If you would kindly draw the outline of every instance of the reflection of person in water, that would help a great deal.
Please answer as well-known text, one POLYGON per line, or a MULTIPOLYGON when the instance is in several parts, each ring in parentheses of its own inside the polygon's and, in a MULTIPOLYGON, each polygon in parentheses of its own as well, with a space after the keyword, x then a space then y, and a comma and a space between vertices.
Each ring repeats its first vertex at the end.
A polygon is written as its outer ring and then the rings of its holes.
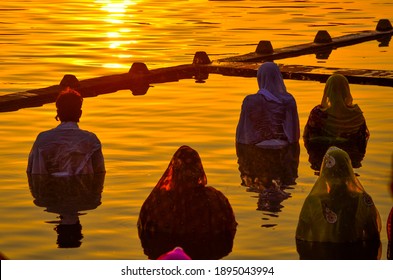
POLYGON ((105 172, 104 160, 101 149, 101 143, 94 133, 79 129, 78 123, 82 113, 82 105, 83 99, 79 93, 67 87, 67 89, 60 93, 56 100, 57 114, 56 119, 60 119, 61 124, 55 128, 41 133, 38 135, 29 155, 27 173, 36 174, 71 175, 101 173, 105 172))
POLYGON ((333 74, 326 82, 321 103, 312 109, 305 127, 303 137, 305 145, 310 156, 309 160, 314 170, 319 170, 322 158, 326 151, 331 146, 336 146, 345 150, 350 156, 354 168, 361 167, 360 163, 364 156, 369 137, 369 133, 363 113, 357 104, 353 104, 353 100, 348 81, 345 76, 338 74, 333 74))
POLYGON ((210 186, 206 186, 207 180, 201 160, 197 152, 188 146, 181 146, 176 152, 160 180, 142 205, 138 222, 138 232, 146 255, 151 259, 155 259, 176 247, 181 247, 187 255, 193 259, 220 259, 231 252, 237 224, 231 205, 223 193, 210 186))
POLYGON ((67 214, 60 215, 60 220, 59 224, 55 228, 58 235, 57 242, 59 248, 76 248, 81 246, 83 237, 82 231, 82 227, 79 220, 78 213, 71 215, 76 217, 71 224, 63 220, 69 220, 69 217, 66 217, 67 214))
MULTIPOLYGON (((357 143, 355 143, 352 141, 339 142, 337 143, 332 142, 335 146, 346 151, 350 157, 353 168, 359 168, 362 166, 361 162, 365 155, 366 151, 367 141, 357 142, 357 140, 353 140, 357 143)), ((332 144, 328 143, 309 141, 304 141, 305 147, 309 156, 309 161, 313 170, 319 172, 323 158, 328 148, 332 146, 332 144)))
POLYGON ((247 187, 248 191, 259 192, 258 210, 264 210, 272 212, 279 212, 282 207, 281 202, 291 195, 285 191, 290 186, 296 184, 296 179, 298 176, 298 170, 300 150, 299 143, 294 143, 286 146, 280 149, 266 149, 260 148, 254 145, 248 145, 237 143, 236 146, 240 174, 243 186, 247 187))
POLYGON ((50 222, 58 225, 54 228, 58 234, 57 245, 61 248, 67 248, 78 247, 81 245, 82 233, 82 228, 79 217, 81 211, 91 210, 97 208, 101 203, 101 195, 103 188, 105 173, 73 176, 66 176, 36 175, 28 174, 29 184, 31 193, 34 198, 34 204, 40 207, 45 207, 47 212, 59 214, 60 221, 50 222))
POLYGON ((358 179, 356 178, 352 168, 350 158, 346 152, 336 147, 330 147, 326 153, 323 161, 319 177, 305 201, 300 214, 296 234, 296 239, 300 242, 315 242, 342 243, 340 244, 371 242, 380 243, 380 238, 381 222, 379 214, 370 196, 366 193, 358 179))

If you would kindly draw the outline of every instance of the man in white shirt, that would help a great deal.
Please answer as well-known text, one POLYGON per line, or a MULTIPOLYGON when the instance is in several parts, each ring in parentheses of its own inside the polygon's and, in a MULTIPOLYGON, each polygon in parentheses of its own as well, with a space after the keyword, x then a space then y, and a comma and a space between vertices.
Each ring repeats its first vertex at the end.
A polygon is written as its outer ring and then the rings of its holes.
POLYGON ((38 135, 29 155, 27 173, 32 174, 49 174, 57 176, 67 176, 83 174, 89 174, 104 173, 105 169, 104 160, 100 141, 94 133, 80 129, 78 123, 82 113, 82 109, 83 98, 77 91, 68 88, 59 94, 56 101, 57 113, 56 120, 60 119, 61 124, 50 130, 42 132, 38 135))

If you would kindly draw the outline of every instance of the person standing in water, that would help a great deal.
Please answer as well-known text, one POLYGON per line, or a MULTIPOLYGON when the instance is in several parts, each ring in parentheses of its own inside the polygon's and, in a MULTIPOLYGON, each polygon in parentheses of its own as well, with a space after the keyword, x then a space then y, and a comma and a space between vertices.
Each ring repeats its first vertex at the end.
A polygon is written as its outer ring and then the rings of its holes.
POLYGON ((357 104, 353 104, 353 100, 347 78, 340 74, 334 74, 328 78, 325 85, 323 97, 320 104, 314 107, 310 113, 307 123, 305 127, 303 137, 305 142, 312 141, 317 141, 333 143, 338 141, 341 142, 352 140, 360 141, 364 142, 368 140, 370 134, 368 129, 366 123, 363 113, 357 104))
POLYGON ((278 66, 272 62, 265 62, 259 68, 257 74, 257 78, 259 89, 257 93, 246 96, 243 101, 239 120, 236 132, 236 143, 245 144, 252 144, 264 148, 280 148, 292 143, 298 142, 300 137, 299 120, 296 102, 292 95, 288 93, 278 66))
POLYGON ((326 153, 323 160, 319 176, 309 194, 306 198, 300 213, 296 234, 296 240, 316 242, 347 243, 370 241, 380 241, 381 219, 379 213, 372 199, 366 192, 354 173, 349 156, 345 151, 336 147, 330 147, 326 153))
POLYGON ((70 88, 67 88, 59 94, 56 101, 57 113, 56 120, 60 120, 60 125, 50 130, 42 132, 38 135, 31 149, 28 159, 27 174, 48 174, 58 176, 67 176, 83 174, 87 174, 104 173, 105 171, 104 156, 103 158, 101 143, 97 136, 93 133, 79 128, 78 123, 82 113, 82 108, 83 98, 78 92, 70 88))

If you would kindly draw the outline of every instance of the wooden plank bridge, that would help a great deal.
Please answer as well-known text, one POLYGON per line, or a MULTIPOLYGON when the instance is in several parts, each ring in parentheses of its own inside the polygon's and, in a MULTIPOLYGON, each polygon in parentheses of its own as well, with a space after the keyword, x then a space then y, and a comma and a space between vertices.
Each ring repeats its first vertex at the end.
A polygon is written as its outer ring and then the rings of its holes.
MULTIPOLYGON (((65 87, 69 86, 78 90, 84 97, 88 97, 115 92, 119 90, 130 89, 134 95, 145 95, 151 84, 179 81, 183 79, 195 79, 198 83, 208 79, 209 74, 218 74, 226 76, 256 77, 257 70, 263 61, 270 61, 313 53, 321 57, 328 55, 333 49, 378 39, 382 44, 388 44, 393 34, 393 29, 389 20, 384 19, 379 21, 375 31, 367 31, 331 38, 327 31, 319 31, 315 37, 314 42, 287 47, 274 50, 269 41, 260 41, 255 51, 251 53, 212 61, 205 52, 196 52, 192 63, 183 65, 149 70, 144 63, 134 63, 128 73, 93 78, 80 81, 73 75, 65 75, 59 85, 54 85, 49 87, 4 95, 0 96, 0 112, 14 111, 23 108, 40 106, 47 103, 54 102, 60 90, 65 87)), ((283 75, 284 79, 309 80, 324 82, 334 73, 340 73, 347 77, 350 83, 376 85, 393 87, 393 71, 387 70, 357 69, 350 69, 297 65, 288 65, 278 64, 283 75)))

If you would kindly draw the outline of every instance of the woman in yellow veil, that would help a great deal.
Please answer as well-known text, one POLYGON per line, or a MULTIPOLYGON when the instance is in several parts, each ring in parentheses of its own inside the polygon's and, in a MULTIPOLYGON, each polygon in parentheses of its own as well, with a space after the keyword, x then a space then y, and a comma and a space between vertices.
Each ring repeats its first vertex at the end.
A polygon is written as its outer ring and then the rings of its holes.
POLYGON ((305 142, 312 141, 326 142, 330 143, 343 142, 349 140, 356 140, 367 141, 369 137, 369 133, 363 113, 357 104, 353 104, 353 99, 350 90, 348 81, 346 77, 340 74, 333 74, 327 81, 324 90, 324 94, 320 105, 318 105, 311 111, 306 125, 304 131, 303 137, 305 142))

